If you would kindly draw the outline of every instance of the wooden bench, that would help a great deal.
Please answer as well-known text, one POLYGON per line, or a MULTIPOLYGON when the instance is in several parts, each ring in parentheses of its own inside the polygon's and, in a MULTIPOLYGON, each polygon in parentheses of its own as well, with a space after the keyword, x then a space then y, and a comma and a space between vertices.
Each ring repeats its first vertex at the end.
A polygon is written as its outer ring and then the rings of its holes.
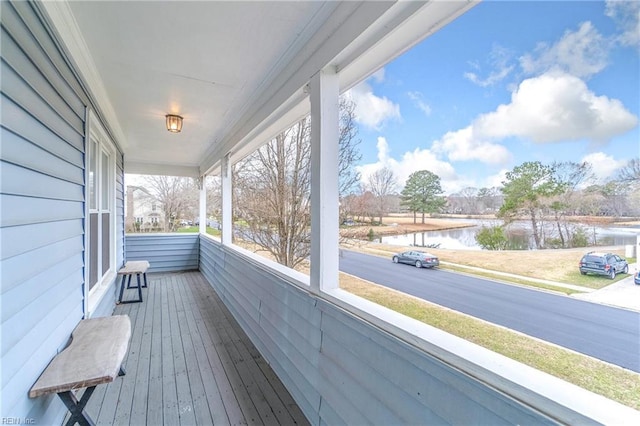
POLYGON ((118 275, 122 276, 121 286, 117 303, 135 303, 142 302, 142 288, 148 287, 146 273, 150 265, 148 261, 129 261, 118 271, 118 275), (122 300, 125 287, 125 282, 128 278, 126 289, 137 288, 138 290, 138 300, 130 300, 124 301, 122 300), (137 286, 131 287, 131 278, 135 273, 137 280, 137 286), (144 285, 142 285, 140 277, 142 275, 144 279, 144 285))
POLYGON ((131 323, 127 314, 108 317, 82 320, 73 331, 71 337, 71 342, 65 349, 55 356, 30 390, 29 397, 34 398, 56 392, 68 409, 71 415, 67 425, 78 423, 82 425, 93 425, 91 418, 84 412, 84 408, 97 385, 112 382, 118 375, 124 375, 122 364, 127 352, 131 335, 131 323), (79 402, 74 391, 87 388, 79 402))

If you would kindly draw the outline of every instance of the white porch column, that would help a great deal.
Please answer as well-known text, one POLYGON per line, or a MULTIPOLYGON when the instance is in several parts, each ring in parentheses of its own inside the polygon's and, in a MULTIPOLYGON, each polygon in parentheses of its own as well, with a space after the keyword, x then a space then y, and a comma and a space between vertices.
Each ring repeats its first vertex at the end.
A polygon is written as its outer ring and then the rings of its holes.
POLYGON ((206 180, 206 175, 202 175, 198 180, 199 186, 199 193, 200 197, 199 202, 199 233, 206 233, 207 221, 207 206, 206 199, 207 201, 206 186, 205 182, 206 180))
POLYGON ((323 70, 313 76, 310 82, 311 124, 311 258, 310 281, 312 291, 330 290, 338 287, 339 255, 338 223, 339 219, 338 160, 339 136, 338 121, 339 99, 339 81, 335 70, 323 70))
POLYGON ((226 154, 222 162, 221 171, 222 199, 222 231, 221 240, 224 245, 230 245, 232 242, 232 188, 231 163, 229 154, 226 154))

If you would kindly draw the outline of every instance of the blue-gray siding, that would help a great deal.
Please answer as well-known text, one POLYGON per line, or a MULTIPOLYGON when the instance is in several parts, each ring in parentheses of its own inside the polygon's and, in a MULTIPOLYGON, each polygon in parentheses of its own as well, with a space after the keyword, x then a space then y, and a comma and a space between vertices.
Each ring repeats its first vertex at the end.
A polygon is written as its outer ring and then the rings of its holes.
POLYGON ((126 261, 146 260, 150 262, 150 267, 149 272, 165 272, 176 271, 197 270, 199 265, 199 236, 197 233, 153 234, 127 234, 125 238, 125 253, 126 261))
POLYGON ((204 236, 200 241, 201 251, 200 269, 253 342, 274 369, 312 424, 322 425, 355 424, 539 424, 550 423, 548 419, 433 357, 326 301, 313 296, 237 253, 204 236))
MULTIPOLYGON (((84 315, 84 238, 85 110, 88 100, 74 74, 31 3, 1 1, 1 10, 1 85, 0 228, 1 246, 0 257, 0 285, 2 339, 1 352, 2 373, 1 394, 2 418, 32 418, 43 424, 58 423, 65 411, 61 402, 51 396, 33 400, 28 398, 29 389, 52 358, 67 342, 71 332, 84 315)), ((123 258, 123 220, 122 155, 118 155, 117 212, 118 232, 117 259, 121 265, 123 258)), ((97 312, 109 315, 113 309, 115 291, 109 291, 97 312)))

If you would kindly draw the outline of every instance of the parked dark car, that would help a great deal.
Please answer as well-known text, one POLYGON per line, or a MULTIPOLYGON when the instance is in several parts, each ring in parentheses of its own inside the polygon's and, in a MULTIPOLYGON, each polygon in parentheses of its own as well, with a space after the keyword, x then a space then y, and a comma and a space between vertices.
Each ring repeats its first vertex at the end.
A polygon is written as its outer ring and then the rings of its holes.
POLYGON ((439 265, 439 260, 436 256, 431 254, 427 252, 419 251, 408 251, 396 254, 392 257, 393 263, 402 263, 414 265, 418 268, 432 268, 439 265))
POLYGON ((584 275, 591 273, 599 275, 605 275, 612 279, 614 279, 617 273, 628 273, 628 264, 626 260, 617 255, 612 253, 594 252, 589 252, 582 257, 579 264, 579 271, 584 275))
POLYGON ((634 282, 636 285, 640 285, 640 270, 639 270, 635 273, 634 278, 634 282))

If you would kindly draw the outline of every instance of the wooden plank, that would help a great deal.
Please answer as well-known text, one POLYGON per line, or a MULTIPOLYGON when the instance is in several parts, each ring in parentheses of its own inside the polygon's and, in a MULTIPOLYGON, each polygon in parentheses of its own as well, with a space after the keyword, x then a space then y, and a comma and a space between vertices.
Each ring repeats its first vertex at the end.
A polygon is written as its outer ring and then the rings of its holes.
POLYGON ((142 424, 146 423, 149 388, 149 378, 151 351, 151 344, 153 329, 153 323, 155 296, 155 292, 151 291, 152 285, 152 280, 148 279, 148 290, 144 290, 147 294, 140 308, 144 308, 144 318, 142 326, 142 333, 139 353, 137 373, 135 378, 135 382, 131 412, 130 421, 131 424, 142 424))
MULTIPOLYGON (((127 373, 123 378, 123 380, 117 380, 108 385, 100 410, 97 417, 93 417, 96 421, 96 425, 112 425, 116 414, 121 389, 124 382, 132 377, 129 366, 130 351, 128 352, 123 364, 127 373)), ((138 310, 126 304, 117 306, 114 313, 117 314, 129 316, 131 323, 135 325, 138 310)))
MULTIPOLYGON (((284 424, 292 424, 293 420, 284 406, 262 373, 249 352, 244 346, 244 341, 235 331, 232 325, 222 330, 227 336, 225 345, 235 363, 236 368, 257 410, 265 424, 270 424, 277 420, 277 423, 284 424)), ((216 305, 220 310, 220 304, 216 305)))
POLYGON ((106 386, 98 387, 86 410, 100 424, 169 424, 173 425, 184 424, 309 424, 289 394, 245 334, 200 272, 188 272, 179 274, 152 274, 144 303, 117 306, 116 313, 129 312, 136 335, 125 362, 128 375, 106 386), (122 413, 130 413, 129 418, 124 417, 122 413))
POLYGON ((127 261, 123 267, 118 271, 118 275, 142 274, 146 273, 150 265, 148 261, 127 261))
MULTIPOLYGON (((197 300, 193 290, 193 277, 199 275, 195 273, 188 273, 186 277, 186 285, 183 287, 188 303, 194 308, 189 311, 189 324, 192 330, 192 336, 197 336, 194 343, 204 387, 207 401, 212 418, 214 424, 231 424, 222 398, 220 389, 226 382, 225 378, 216 378, 216 377, 209 361, 210 351, 216 351, 207 333, 202 314, 198 306, 197 300), (204 329, 205 333, 200 332, 204 329)), ((240 412, 239 406, 236 405, 232 408, 236 408, 238 415, 240 412)))
POLYGON ((193 412, 192 397, 188 376, 183 346, 184 336, 181 335, 178 313, 178 297, 176 276, 172 275, 168 283, 169 305, 169 311, 171 328, 172 346, 175 372, 174 377, 178 400, 178 409, 180 424, 186 424, 190 425, 195 423, 195 417, 193 412))
POLYGON ((111 316, 113 317, 91 319, 81 321, 73 332, 71 344, 55 357, 31 389, 28 395, 32 398, 51 393, 58 393, 110 382, 114 380, 126 355, 131 333, 131 324, 129 318, 125 316, 111 316))
MULTIPOLYGON (((235 320, 230 319, 229 321, 234 332, 238 336, 240 341, 251 358, 255 361, 258 368, 259 368, 272 389, 274 394, 278 396, 286 408, 294 423, 299 424, 305 424, 309 422, 289 392, 284 386, 282 382, 256 348, 235 320)), ((229 311, 225 309, 225 315, 231 315, 229 311)))
POLYGON ((162 355, 162 338, 163 334, 162 309, 162 288, 165 282, 165 278, 161 276, 153 279, 153 285, 149 284, 149 293, 153 295, 153 323, 151 339, 151 350, 149 364, 149 386, 147 406, 147 414, 146 423, 149 425, 160 425, 164 423, 163 418, 163 392, 162 388, 163 378, 162 355))
POLYGON ((280 423, 291 423, 306 424, 307 420, 302 412, 282 383, 277 377, 272 368, 268 365, 255 346, 249 339, 240 326, 233 318, 230 312, 223 305, 219 300, 218 307, 224 314, 230 325, 227 331, 235 343, 238 350, 244 358, 254 360, 250 365, 253 377, 259 377, 258 384, 261 390, 269 401, 269 402, 280 423), (271 396, 279 398, 276 400, 270 400, 271 396), (281 408, 284 412, 279 411, 281 408))
POLYGON ((214 424, 207 401, 202 375, 202 371, 208 366, 208 360, 203 366, 200 359, 198 359, 197 352, 202 343, 198 344, 199 336, 196 329, 193 329, 190 323, 192 322, 192 310, 194 306, 194 302, 189 296, 185 288, 188 284, 183 276, 180 282, 176 283, 176 305, 178 317, 178 323, 182 339, 182 343, 192 401, 192 405, 195 418, 197 424, 214 424))
POLYGON ((138 364, 140 353, 140 349, 142 338, 142 330, 144 323, 144 319, 147 304, 141 303, 136 310, 136 317, 135 322, 131 321, 133 329, 129 354, 126 366, 127 374, 124 378, 120 392, 118 405, 115 414, 113 422, 114 425, 127 424, 130 418, 136 379, 138 372, 138 364))
POLYGON ((175 372, 174 367, 170 315, 169 317, 170 305, 168 287, 165 280, 161 290, 162 298, 161 316, 162 332, 162 388, 163 416, 164 424, 168 424, 175 425, 179 424, 178 403, 175 381, 175 372))
POLYGON ((226 376, 227 380, 220 382, 221 394, 231 424, 252 423, 261 423, 260 418, 248 395, 240 379, 229 355, 226 351, 219 330, 227 325, 224 316, 215 312, 211 302, 215 297, 214 293, 206 292, 201 282, 197 283, 195 294, 204 319, 204 328, 201 332, 208 335, 214 345, 207 353, 214 372, 215 376, 221 378, 226 376))

